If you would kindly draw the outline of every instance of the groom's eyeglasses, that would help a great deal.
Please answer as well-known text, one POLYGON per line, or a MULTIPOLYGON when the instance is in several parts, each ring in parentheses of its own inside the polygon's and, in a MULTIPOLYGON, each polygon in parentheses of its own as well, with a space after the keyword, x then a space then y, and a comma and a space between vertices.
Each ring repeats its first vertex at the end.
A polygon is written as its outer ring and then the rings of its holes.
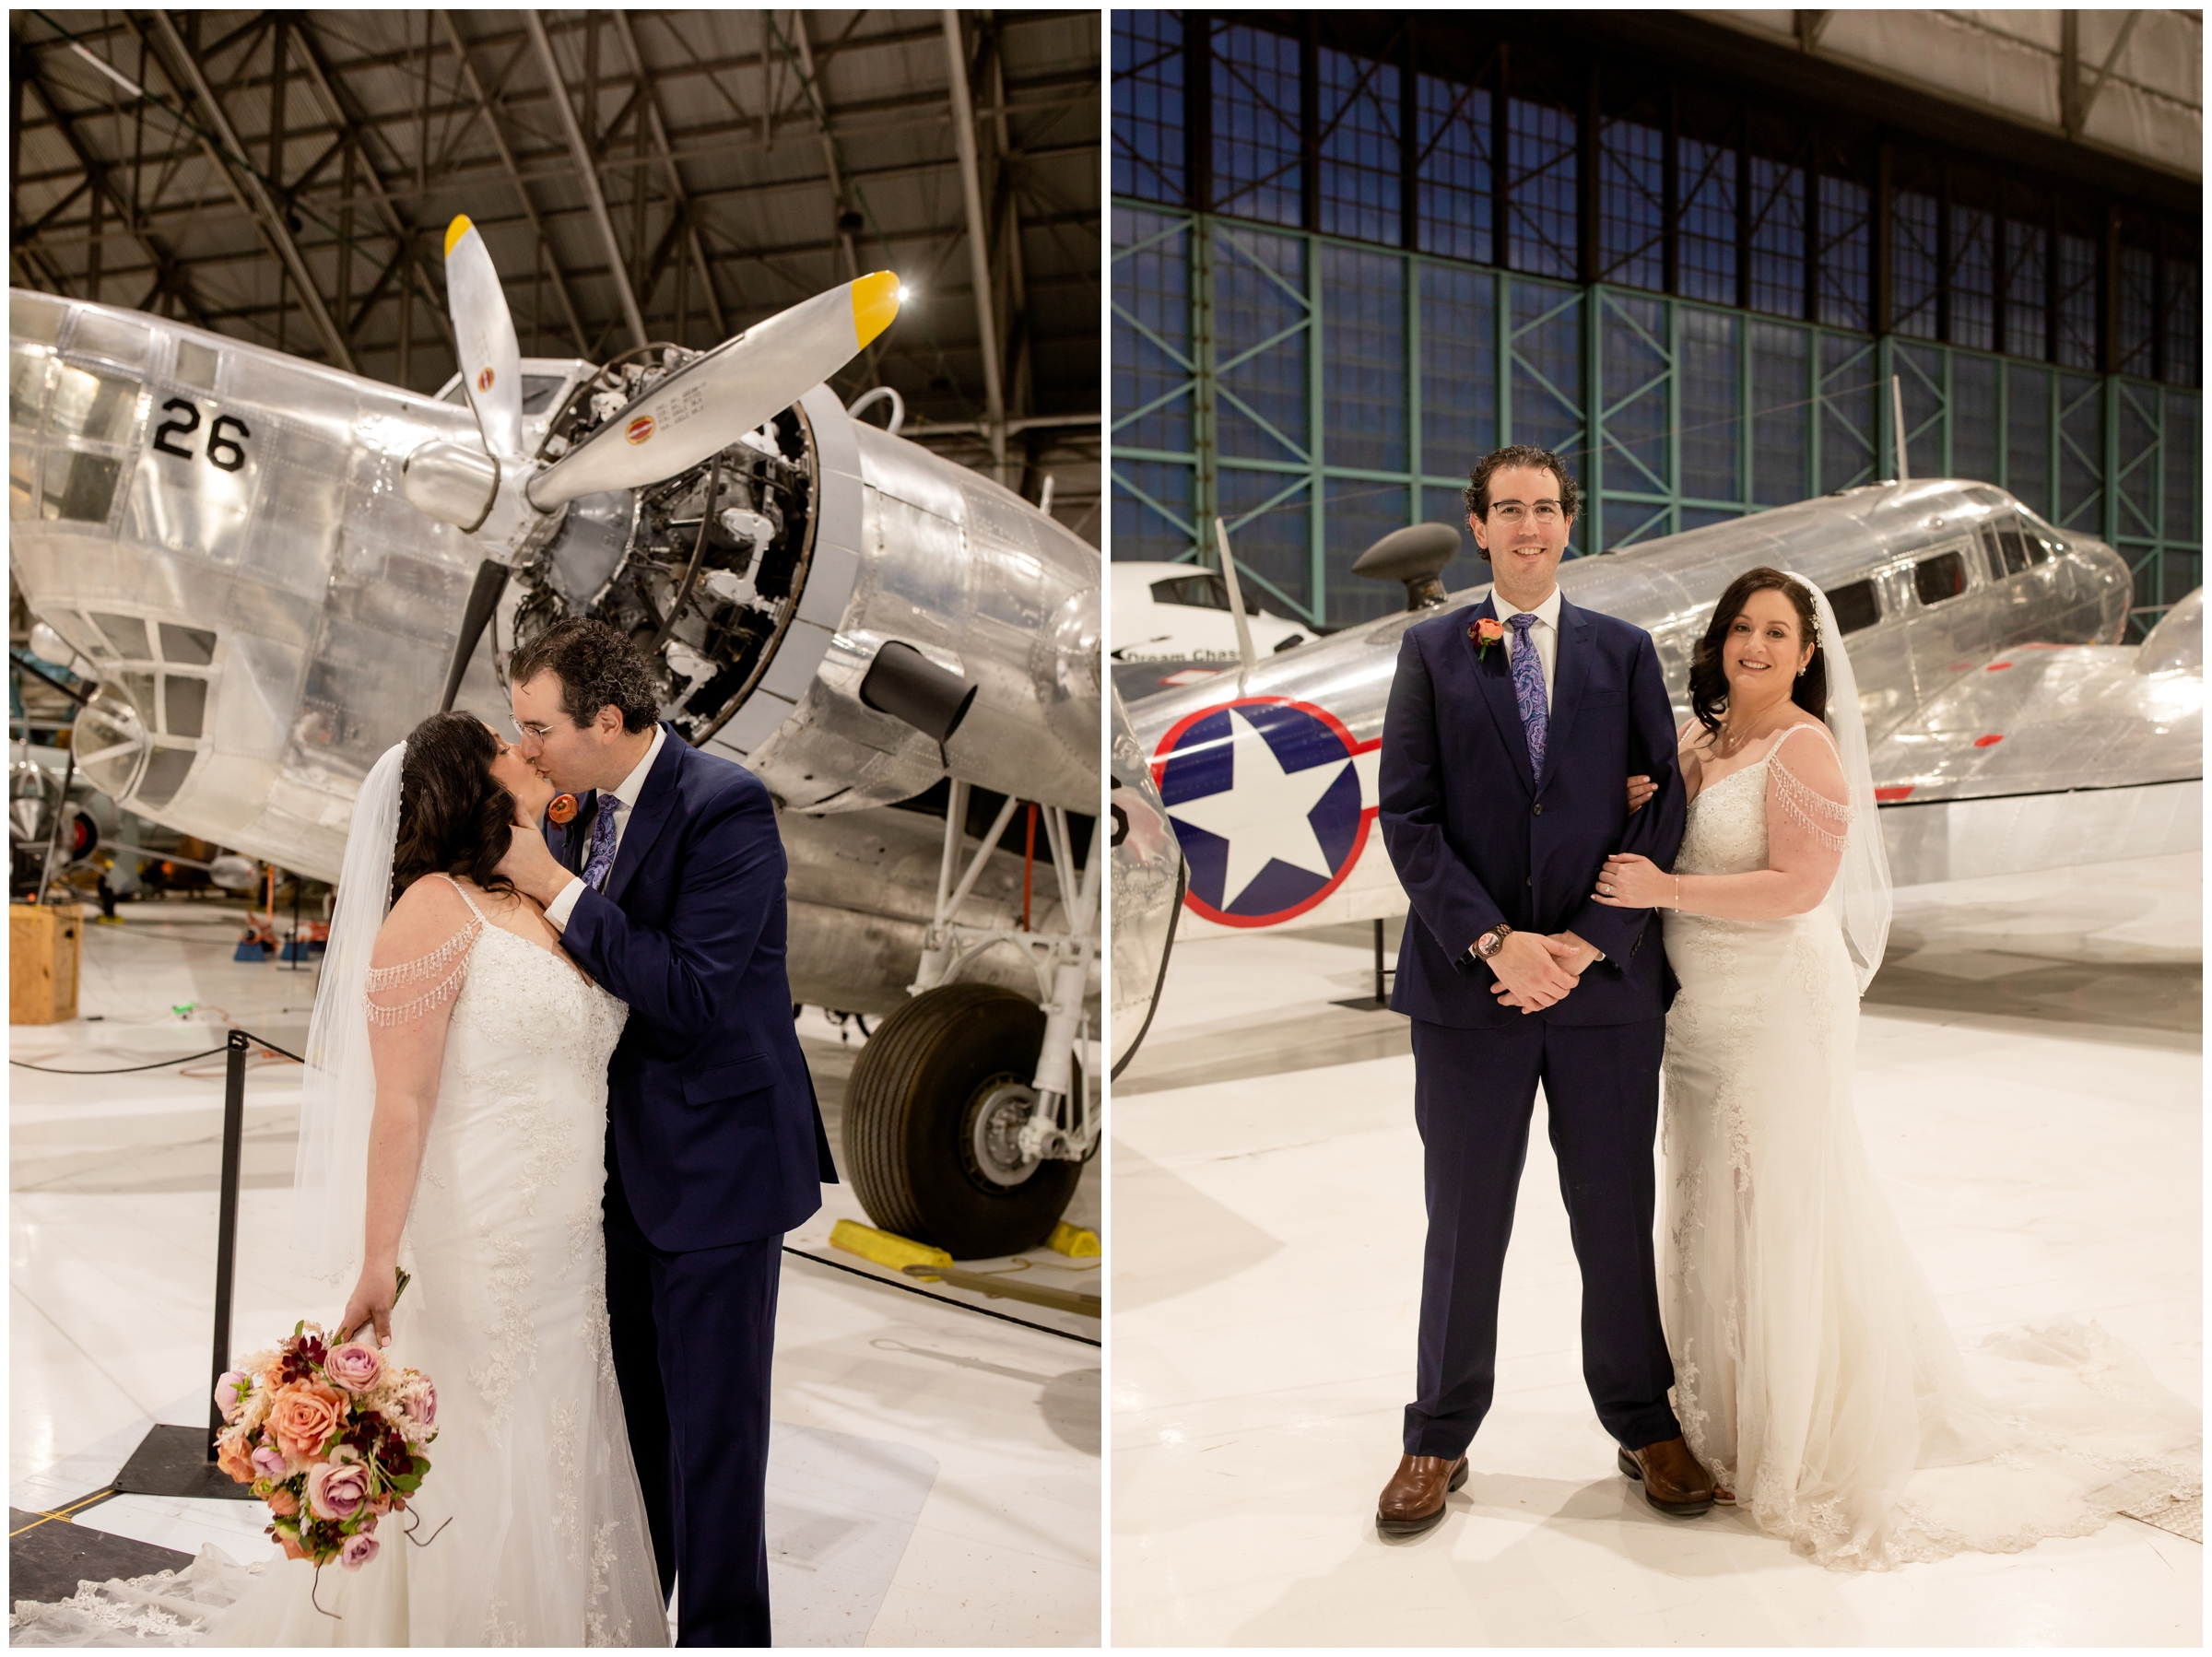
POLYGON ((541 723, 522 722, 511 716, 509 723, 521 738, 533 738, 542 743, 547 739, 553 727, 541 723))
MULTIPOLYGON (((1533 511, 1520 502, 1493 503, 1491 510, 1492 518, 1507 524, 1520 524, 1533 511)), ((1549 525, 1559 522, 1562 516, 1559 505, 1554 501, 1541 501, 1533 508, 1534 518, 1538 523, 1549 525)))

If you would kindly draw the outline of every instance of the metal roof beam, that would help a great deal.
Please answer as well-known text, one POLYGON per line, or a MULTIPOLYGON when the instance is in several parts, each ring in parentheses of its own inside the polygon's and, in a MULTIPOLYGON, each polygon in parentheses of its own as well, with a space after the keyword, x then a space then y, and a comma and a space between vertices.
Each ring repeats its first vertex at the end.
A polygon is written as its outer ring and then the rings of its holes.
POLYGON ((537 12, 531 8, 523 13, 554 96, 553 100, 582 182, 595 224, 604 241, 625 317, 633 335, 633 346, 642 347, 650 341, 622 256, 619 240, 612 224, 592 156, 571 105, 566 84, 537 12))
MULTIPOLYGON (((384 183, 353 110, 330 76, 304 17, 293 31, 324 111, 339 124, 339 147, 350 144, 356 155, 359 174, 366 180, 373 201, 429 306, 432 317, 450 347, 455 346, 449 319, 445 315, 444 300, 422 258, 414 226, 404 219, 384 183)), ((348 339, 358 334, 359 322, 348 328, 348 339)), ((340 257, 347 256, 350 250, 340 247, 340 257)))
POLYGON ((524 180, 523 174, 500 123, 500 109, 492 102, 472 64, 468 43, 465 42, 450 12, 438 9, 435 16, 453 43, 467 88, 495 143, 502 168, 536 237, 538 254, 548 275, 577 351, 582 354, 587 350, 587 337, 565 276, 524 180))
POLYGON ((986 418, 990 428, 994 481, 1004 484, 1006 431, 1005 405, 998 357, 998 340, 991 298, 991 275, 977 167, 974 119, 969 91, 966 56, 959 11, 947 9, 941 13, 950 84, 955 142, 959 159, 966 214, 968 246, 985 382, 986 418))
MULTIPOLYGON (((357 369, 346 336, 332 317, 283 218, 267 192, 258 172, 243 160, 242 147, 228 117, 209 86, 197 61, 167 13, 156 10, 152 18, 170 51, 181 65, 221 140, 238 162, 259 229, 297 284, 312 323, 336 364, 350 372, 357 369)), ((225 178, 235 179, 232 167, 214 144, 202 141, 207 156, 225 178)))
POLYGON ((138 221, 127 199, 113 182, 111 165, 96 158, 75 129, 74 123, 55 100, 31 53, 24 53, 18 61, 22 87, 35 95, 49 112, 58 132, 77 159, 86 175, 112 206, 121 223, 145 253, 161 276, 160 288, 171 293, 194 322, 207 326, 208 311, 173 255, 138 221))
POLYGON ((613 14, 617 31, 637 72, 641 91, 645 91, 644 111, 650 142, 665 170, 679 222, 684 226, 686 243, 699 271, 706 304, 718 338, 726 338, 730 334, 712 276, 693 217, 688 196, 672 152, 657 98, 647 89, 652 84, 627 12, 618 8, 613 14))

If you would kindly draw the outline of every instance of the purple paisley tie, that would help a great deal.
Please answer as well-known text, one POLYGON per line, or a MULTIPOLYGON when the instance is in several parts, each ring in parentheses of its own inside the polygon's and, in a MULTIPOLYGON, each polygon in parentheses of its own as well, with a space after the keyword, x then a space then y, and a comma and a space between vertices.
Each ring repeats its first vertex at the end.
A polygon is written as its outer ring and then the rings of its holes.
POLYGON ((594 818, 587 863, 582 877, 594 890, 602 889, 616 855, 616 812, 618 804, 615 796, 609 794, 602 798, 594 818))
POLYGON ((1517 612, 1506 623, 1514 632, 1511 668, 1517 706, 1524 727, 1533 774, 1540 781, 1544 768, 1547 725, 1547 710, 1541 662, 1534 647, 1530 630, 1538 618, 1533 612, 1517 612))

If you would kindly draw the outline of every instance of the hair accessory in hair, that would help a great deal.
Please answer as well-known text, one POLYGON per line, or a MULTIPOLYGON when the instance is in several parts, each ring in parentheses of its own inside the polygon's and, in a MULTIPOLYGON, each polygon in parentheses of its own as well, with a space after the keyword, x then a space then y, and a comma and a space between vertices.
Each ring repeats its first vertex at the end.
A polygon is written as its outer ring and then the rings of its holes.
POLYGON ((549 820, 557 826, 566 826, 576 817, 579 808, 579 803, 574 793, 563 793, 557 795, 547 805, 547 814, 549 820))

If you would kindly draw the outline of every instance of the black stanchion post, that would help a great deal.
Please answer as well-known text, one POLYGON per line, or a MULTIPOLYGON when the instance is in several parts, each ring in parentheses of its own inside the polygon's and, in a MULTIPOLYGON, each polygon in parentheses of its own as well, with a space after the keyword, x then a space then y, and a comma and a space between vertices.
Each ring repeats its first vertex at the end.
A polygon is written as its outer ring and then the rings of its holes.
POLYGON ((234 1482, 216 1466, 214 1440, 224 1426, 219 1404, 214 1402, 214 1385, 229 1365, 232 1298, 242 1155, 242 1132, 246 1060, 253 1040, 245 1031, 229 1031, 218 1206, 213 1358, 209 1378, 210 1416, 207 1429, 163 1424, 155 1426, 114 1478, 117 1491, 171 1497, 252 1499, 251 1487, 234 1482))
POLYGON ((1385 921, 1377 918, 1373 923, 1373 951, 1375 998, 1378 1008, 1387 1005, 1384 957, 1385 951, 1385 921))
POLYGON ((228 1043, 219 1204, 212 1369, 210 1373, 211 1421, 207 1460, 214 1461, 213 1435, 224 1426, 219 1406, 212 1402, 215 1383, 229 1366, 231 1317, 239 1198, 241 1172, 244 1086, 249 1040, 244 1032, 232 1029, 228 1043))

